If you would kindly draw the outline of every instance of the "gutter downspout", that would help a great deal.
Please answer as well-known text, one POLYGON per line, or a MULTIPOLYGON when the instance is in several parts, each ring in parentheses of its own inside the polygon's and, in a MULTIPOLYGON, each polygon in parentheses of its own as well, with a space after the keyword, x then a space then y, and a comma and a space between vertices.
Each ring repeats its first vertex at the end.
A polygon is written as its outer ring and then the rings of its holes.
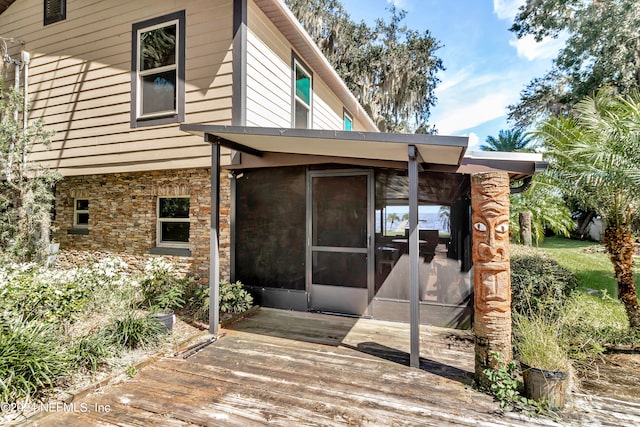
MULTIPOLYGON (((30 56, 29 52, 25 51, 21 51, 21 58, 23 66, 23 93, 24 91, 23 100, 23 133, 26 134, 28 125, 28 74, 30 60, 30 56)), ((26 142, 23 146, 23 165, 26 164, 27 158, 27 146, 26 142)))
MULTIPOLYGON (((6 170, 6 178, 8 183, 12 182, 11 172, 13 165, 13 158, 12 154, 15 149, 16 140, 12 140, 9 147, 8 160, 6 170)), ((14 65, 14 84, 16 91, 19 90, 20 82, 20 61, 11 60, 14 65)), ((18 107, 14 112, 14 120, 16 124, 18 123, 19 115, 18 107)))

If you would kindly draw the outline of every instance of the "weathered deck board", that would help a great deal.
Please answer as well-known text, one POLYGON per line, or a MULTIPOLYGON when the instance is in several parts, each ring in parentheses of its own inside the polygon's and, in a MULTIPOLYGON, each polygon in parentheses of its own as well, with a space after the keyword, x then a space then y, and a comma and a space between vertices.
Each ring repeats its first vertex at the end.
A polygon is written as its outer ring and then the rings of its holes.
MULTIPOLYGON (((95 404, 110 405, 111 412, 56 413, 35 421, 38 426, 70 425, 137 426, 147 425, 178 426, 192 425, 215 426, 251 426, 256 425, 299 426, 513 426, 559 425, 546 418, 531 419, 515 413, 502 414, 493 399, 470 388, 473 368, 473 343, 469 332, 425 327, 421 331, 421 369, 408 368, 409 333, 407 324, 263 309, 257 315, 234 325, 225 337, 188 359, 163 358, 141 370, 136 377, 80 399, 91 409, 95 404)), ((577 396, 572 409, 563 414, 563 423, 569 425, 625 425, 640 422, 640 405, 624 402, 614 402, 591 396, 577 396)))

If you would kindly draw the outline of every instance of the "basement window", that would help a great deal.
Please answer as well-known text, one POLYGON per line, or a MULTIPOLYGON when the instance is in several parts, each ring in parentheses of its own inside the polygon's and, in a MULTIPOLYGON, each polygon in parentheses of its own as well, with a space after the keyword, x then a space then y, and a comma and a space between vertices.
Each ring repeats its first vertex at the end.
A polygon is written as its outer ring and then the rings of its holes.
POLYGON ((74 220, 73 224, 74 228, 88 228, 89 224, 89 199, 74 199, 74 220))
POLYGON ((189 240, 190 222, 189 218, 190 198, 186 196, 181 197, 158 197, 157 208, 157 241, 156 243, 158 247, 188 248, 189 244, 189 240))

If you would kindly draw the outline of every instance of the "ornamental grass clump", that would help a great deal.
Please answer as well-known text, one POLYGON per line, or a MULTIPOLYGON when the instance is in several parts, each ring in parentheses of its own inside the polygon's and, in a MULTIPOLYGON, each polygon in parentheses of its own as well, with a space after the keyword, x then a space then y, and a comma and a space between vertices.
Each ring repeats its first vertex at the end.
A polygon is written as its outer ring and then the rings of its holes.
POLYGON ((132 309, 126 312, 119 318, 106 327, 105 332, 108 341, 120 349, 127 349, 148 348, 157 344, 164 333, 164 328, 158 321, 146 314, 138 312, 132 309))
POLYGON ((514 313, 513 322, 514 327, 515 345, 514 345, 517 356, 521 362, 533 368, 549 371, 567 372, 570 368, 570 362, 566 351, 561 341, 560 328, 559 324, 548 322, 544 317, 533 315, 526 316, 514 313))
POLYGON ((67 349, 70 358, 74 366, 82 371, 94 372, 100 367, 106 365, 109 358, 118 354, 118 349, 116 349, 109 338, 106 334, 95 333, 97 334, 88 335, 72 341, 67 349))
POLYGON ((14 402, 21 399, 29 400, 36 397, 44 391, 52 389, 70 370, 72 366, 70 358, 64 350, 52 325, 36 320, 26 320, 22 318, 17 318, 9 321, 5 321, 0 324, 0 402, 14 402))

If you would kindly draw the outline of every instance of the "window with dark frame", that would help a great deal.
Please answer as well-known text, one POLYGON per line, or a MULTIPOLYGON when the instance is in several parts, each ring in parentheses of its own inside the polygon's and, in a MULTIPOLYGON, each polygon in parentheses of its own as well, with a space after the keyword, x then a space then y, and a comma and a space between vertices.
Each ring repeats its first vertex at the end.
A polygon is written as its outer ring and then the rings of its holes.
POLYGON ((132 93, 131 126, 156 125, 184 121, 184 102, 185 30, 185 15, 183 11, 133 25, 132 38, 132 93))
POLYGON ((157 240, 156 245, 159 247, 169 247, 188 248, 189 242, 189 238, 190 222, 189 217, 190 199, 187 195, 182 197, 158 197, 157 208, 157 240))
POLYGON ((299 129, 307 129, 311 127, 311 114, 312 92, 312 74, 294 57, 293 64, 293 127, 299 129))
POLYGON ((66 18, 66 0, 44 0, 44 25, 47 25, 67 19, 66 18))
POLYGON ((89 224, 89 199, 74 199, 74 219, 73 224, 74 228, 87 228, 89 224))

